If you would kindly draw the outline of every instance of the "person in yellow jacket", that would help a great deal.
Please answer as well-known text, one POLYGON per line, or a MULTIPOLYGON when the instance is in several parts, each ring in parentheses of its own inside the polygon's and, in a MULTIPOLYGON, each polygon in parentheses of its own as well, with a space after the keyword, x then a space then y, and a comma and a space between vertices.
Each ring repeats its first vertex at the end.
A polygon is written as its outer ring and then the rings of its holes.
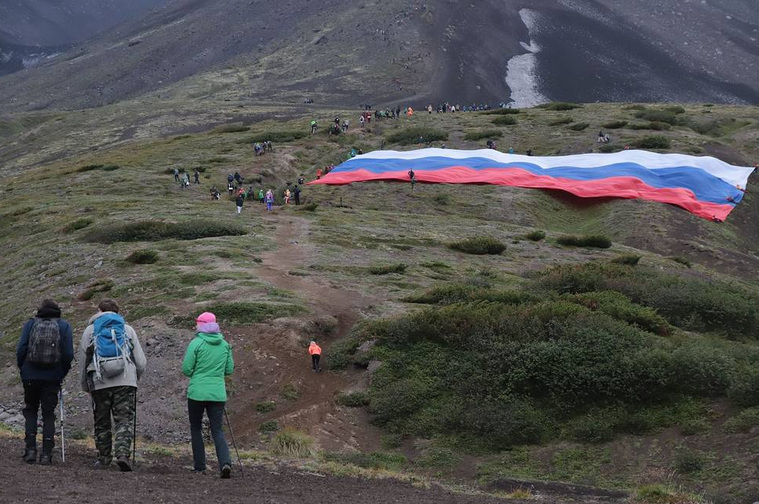
POLYGON ((321 349, 315 341, 311 341, 308 350, 310 356, 311 354, 312 362, 312 370, 315 372, 321 372, 320 365, 320 361, 321 349))

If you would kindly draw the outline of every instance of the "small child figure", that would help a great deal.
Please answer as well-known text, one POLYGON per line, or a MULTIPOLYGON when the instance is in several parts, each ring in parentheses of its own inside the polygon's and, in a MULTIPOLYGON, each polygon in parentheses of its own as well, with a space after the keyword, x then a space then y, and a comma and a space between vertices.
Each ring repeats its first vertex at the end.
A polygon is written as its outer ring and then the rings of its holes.
POLYGON ((309 347, 308 351, 311 356, 312 360, 312 370, 315 372, 321 372, 320 365, 320 359, 321 349, 315 341, 311 341, 309 347))

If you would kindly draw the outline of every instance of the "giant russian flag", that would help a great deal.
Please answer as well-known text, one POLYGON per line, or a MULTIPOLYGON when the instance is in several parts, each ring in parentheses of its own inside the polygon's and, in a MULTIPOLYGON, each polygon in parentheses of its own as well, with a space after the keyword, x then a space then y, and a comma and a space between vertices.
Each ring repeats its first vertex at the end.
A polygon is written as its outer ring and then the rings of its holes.
POLYGON ((754 168, 733 166, 712 157, 701 157, 678 154, 659 154, 645 151, 629 150, 612 154, 588 154, 548 157, 536 157, 501 153, 491 149, 469 151, 431 148, 411 151, 376 151, 355 157, 339 165, 322 178, 310 183, 338 185, 369 181, 409 181, 409 170, 413 170, 416 181, 430 183, 465 184, 491 184, 520 187, 562 190, 581 197, 614 197, 631 199, 638 198, 677 205, 701 217, 712 220, 723 221, 743 197, 748 178, 754 168))

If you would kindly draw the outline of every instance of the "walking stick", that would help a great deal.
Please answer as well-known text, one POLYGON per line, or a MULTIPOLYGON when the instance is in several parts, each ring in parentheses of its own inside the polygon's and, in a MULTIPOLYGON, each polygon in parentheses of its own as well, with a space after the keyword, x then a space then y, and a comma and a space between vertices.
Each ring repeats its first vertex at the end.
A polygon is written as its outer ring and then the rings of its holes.
POLYGON ((136 438, 137 418, 137 389, 135 389, 134 398, 134 412, 133 435, 133 445, 132 458, 132 462, 136 467, 136 444, 137 436, 136 438))
POLYGON ((224 407, 224 412, 233 446, 235 450, 240 468, 241 475, 244 475, 243 466, 241 462, 240 456, 236 444, 230 422, 227 410, 224 407))
POLYGON ((60 415, 61 442, 61 448, 62 452, 61 454, 62 460, 65 464, 65 446, 64 423, 64 400, 63 396, 62 389, 59 389, 59 393, 60 415))

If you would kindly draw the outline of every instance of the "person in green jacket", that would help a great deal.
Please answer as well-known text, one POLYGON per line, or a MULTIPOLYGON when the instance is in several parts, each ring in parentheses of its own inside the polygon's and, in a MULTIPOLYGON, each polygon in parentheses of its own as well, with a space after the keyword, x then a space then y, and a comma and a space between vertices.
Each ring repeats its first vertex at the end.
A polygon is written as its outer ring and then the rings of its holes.
POLYGON ((223 418, 227 395, 224 377, 233 373, 234 365, 231 346, 225 341, 221 333, 214 314, 209 312, 203 312, 197 319, 197 335, 189 344, 182 365, 183 374, 190 378, 187 394, 194 467, 194 471, 203 472, 206 468, 205 452, 202 434, 202 423, 203 413, 207 412, 220 470, 221 478, 228 479, 231 474, 231 459, 229 449, 223 433, 223 418))

